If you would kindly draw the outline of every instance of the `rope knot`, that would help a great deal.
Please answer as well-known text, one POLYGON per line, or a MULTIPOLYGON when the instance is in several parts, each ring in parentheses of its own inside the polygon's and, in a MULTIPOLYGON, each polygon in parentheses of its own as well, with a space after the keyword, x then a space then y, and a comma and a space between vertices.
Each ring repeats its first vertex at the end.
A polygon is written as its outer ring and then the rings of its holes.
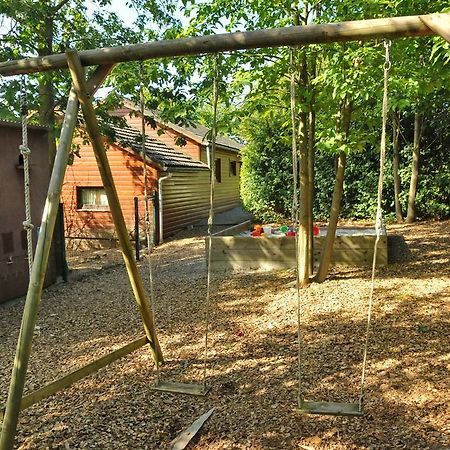
POLYGON ((24 156, 29 155, 31 152, 30 148, 28 148, 28 147, 24 145, 20 145, 19 147, 20 153, 24 156))
POLYGON ((23 221, 23 228, 26 230, 30 230, 34 229, 34 226, 31 221, 25 220, 27 221, 23 221))

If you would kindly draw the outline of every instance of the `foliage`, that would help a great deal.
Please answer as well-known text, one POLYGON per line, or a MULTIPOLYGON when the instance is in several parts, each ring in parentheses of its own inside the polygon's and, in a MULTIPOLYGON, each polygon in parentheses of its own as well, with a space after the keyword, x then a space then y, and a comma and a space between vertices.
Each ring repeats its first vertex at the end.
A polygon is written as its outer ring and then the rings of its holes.
MULTIPOLYGON (((447 4, 445 0, 324 0, 267 2, 261 0, 211 1, 185 0, 128 0, 124 3, 139 12, 134 27, 126 27, 114 13, 105 11, 89 13, 86 0, 0 0, 0 23, 11 30, 0 38, 0 56, 1 60, 62 51, 68 46, 75 46, 80 50, 94 47, 223 32, 288 26, 304 19, 310 22, 330 22, 443 11, 447 4), (185 28, 177 13, 179 6, 190 22, 185 28)), ((366 218, 374 215, 377 178, 384 47, 381 41, 309 46, 304 50, 308 64, 317 66, 317 74, 309 74, 308 85, 313 87, 316 117, 315 191, 314 212, 316 219, 327 219, 332 196, 336 154, 343 150, 348 156, 341 217, 366 218), (346 136, 340 123, 344 105, 351 106, 351 122, 346 136)), ((220 85, 219 132, 243 138, 249 143, 243 151, 242 194, 244 204, 265 221, 289 216, 292 200, 291 138, 289 110, 289 53, 286 47, 232 52, 220 57, 220 85)), ((393 63, 390 80, 390 108, 398 111, 402 122, 401 165, 402 202, 405 207, 410 171, 413 118, 415 112, 425 113, 421 170, 417 200, 418 217, 449 217, 450 201, 448 99, 450 88, 448 79, 449 45, 439 38, 397 39, 391 49, 393 63)), ((123 97, 139 102, 139 88, 143 85, 146 109, 159 112, 157 117, 183 125, 198 120, 211 127, 211 88, 214 57, 197 56, 123 64, 116 67, 108 82, 110 93, 97 108, 102 116, 120 103, 123 97)), ((37 94, 39 87, 51 80, 55 90, 53 107, 57 110, 64 108, 69 85, 68 73, 63 72, 30 76, 29 93, 31 108, 37 110, 44 99, 37 94)), ((1 79, 0 118, 18 117, 18 79, 1 79)), ((385 209, 388 214, 393 210, 392 166, 389 159, 386 166, 385 209)), ((306 111, 313 91, 298 90, 298 111, 306 111)), ((99 9, 108 6, 112 0, 92 0, 99 9)))
POLYGON ((273 116, 271 120, 265 119, 256 122, 252 128, 249 144, 244 149, 242 153, 241 186, 243 205, 254 214, 260 221, 267 221, 278 220, 290 216, 290 210, 292 203, 292 157, 289 131, 283 123, 283 118, 273 116))

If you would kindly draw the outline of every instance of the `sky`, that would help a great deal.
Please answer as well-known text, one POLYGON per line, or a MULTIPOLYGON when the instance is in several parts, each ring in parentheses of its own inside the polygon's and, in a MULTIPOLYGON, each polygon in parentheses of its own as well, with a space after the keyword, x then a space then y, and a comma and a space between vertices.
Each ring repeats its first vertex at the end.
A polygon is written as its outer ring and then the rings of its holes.
MULTIPOLYGON (((112 0, 111 5, 104 9, 106 9, 112 12, 115 12, 120 19, 128 26, 132 25, 137 16, 136 12, 131 8, 124 6, 124 0, 112 0)), ((97 5, 91 0, 87 0, 86 3, 89 11, 91 12, 98 9, 98 5, 97 5)))
MULTIPOLYGON (((125 0, 111 0, 111 4, 106 9, 117 14, 118 17, 128 26, 132 26, 134 21, 137 16, 137 12, 132 8, 124 6, 125 0)), ((180 6, 178 9, 180 12, 174 16, 181 21, 183 25, 187 25, 188 19, 181 13, 182 7, 181 1, 178 2, 180 6)), ((87 0, 86 4, 91 11, 98 9, 98 7, 93 0, 87 0)))

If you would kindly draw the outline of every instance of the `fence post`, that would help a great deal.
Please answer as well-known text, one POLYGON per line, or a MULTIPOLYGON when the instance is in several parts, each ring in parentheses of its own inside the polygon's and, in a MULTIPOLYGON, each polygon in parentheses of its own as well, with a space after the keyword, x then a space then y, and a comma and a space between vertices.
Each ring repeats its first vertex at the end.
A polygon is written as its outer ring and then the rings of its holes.
POLYGON ((139 227, 139 210, 138 197, 134 197, 134 217, 135 221, 134 228, 135 250, 135 253, 136 261, 140 261, 140 248, 139 227))

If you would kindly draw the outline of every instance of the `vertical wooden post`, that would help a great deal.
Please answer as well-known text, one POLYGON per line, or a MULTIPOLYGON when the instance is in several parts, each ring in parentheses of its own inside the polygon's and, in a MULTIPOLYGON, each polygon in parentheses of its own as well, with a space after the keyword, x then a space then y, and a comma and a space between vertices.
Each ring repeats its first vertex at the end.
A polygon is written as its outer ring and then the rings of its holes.
POLYGON ((143 285, 142 279, 133 256, 133 251, 123 215, 104 146, 103 138, 98 123, 92 103, 88 93, 83 69, 78 54, 75 50, 67 50, 66 55, 74 86, 83 111, 87 131, 92 144, 113 219, 116 229, 124 260, 135 298, 140 310, 145 332, 148 338, 156 364, 163 363, 163 358, 155 330, 153 316, 143 285))
POLYGON ((138 197, 134 197, 134 218, 135 222, 134 227, 135 251, 135 255, 136 261, 140 261, 140 247, 139 226, 139 206, 138 197))
POLYGON ((57 239, 56 243, 57 251, 57 263, 60 265, 61 275, 64 282, 68 281, 69 270, 67 262, 65 242, 65 235, 64 212, 64 204, 59 202, 58 214, 55 226, 57 227, 57 239))
MULTIPOLYGON (((0 450, 13 450, 15 437, 28 364, 32 346, 32 341, 40 303, 56 219, 58 213, 60 196, 74 131, 76 124, 79 106, 75 90, 72 86, 69 96, 59 143, 50 181, 39 234, 24 310, 21 327, 18 340, 6 407, 0 438, 0 450)), ((113 66, 111 65, 106 68, 99 68, 91 78, 89 88, 92 93, 96 90, 113 66)))
MULTIPOLYGON (((159 237, 160 233, 159 214, 159 209, 158 192, 156 189, 153 193, 152 197, 153 213, 153 224, 152 222, 153 230, 153 245, 159 245, 160 243, 159 237)), ((158 171, 158 177, 160 173, 158 171)))

